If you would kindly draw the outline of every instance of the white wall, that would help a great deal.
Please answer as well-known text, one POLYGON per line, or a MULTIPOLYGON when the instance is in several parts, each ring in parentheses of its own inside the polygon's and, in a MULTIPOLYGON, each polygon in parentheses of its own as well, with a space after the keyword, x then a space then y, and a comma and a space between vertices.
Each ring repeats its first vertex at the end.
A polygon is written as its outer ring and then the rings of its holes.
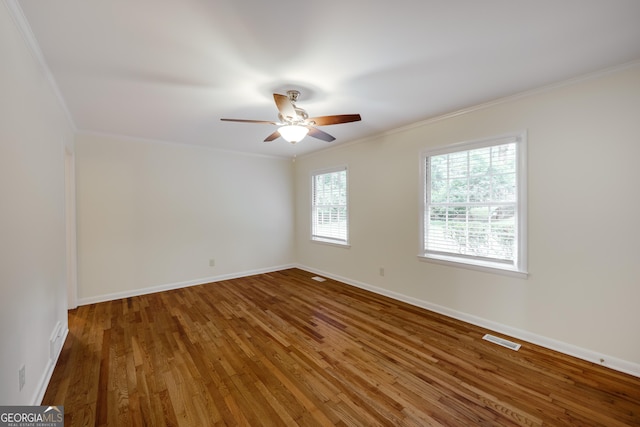
POLYGON ((287 159, 256 156, 220 151, 199 147, 79 133, 77 137, 78 279, 80 304, 119 297, 276 269, 294 263, 292 162, 287 159), (216 266, 210 268, 209 260, 213 258, 216 266))
POLYGON ((640 210, 640 63, 632 67, 452 117, 427 122, 350 145, 299 158, 296 163, 297 253, 300 265, 423 305, 529 337, 537 338, 570 352, 604 355, 605 363, 640 374, 640 224, 638 217, 640 210), (528 130, 529 205, 529 278, 523 279, 418 261, 419 242, 419 154, 422 149, 523 130, 528 130), (310 171, 347 163, 349 168, 351 245, 350 250, 314 243, 309 240, 310 171), (379 276, 379 267, 385 267, 385 277, 379 276))
POLYGON ((0 6, 0 136, 0 405, 17 404, 39 404, 53 367, 49 349, 49 339, 59 321, 63 331, 67 331, 64 165, 65 143, 69 150, 73 150, 73 130, 54 94, 39 63, 32 54, 12 18, 6 5, 3 1, 0 6), (18 370, 25 365, 25 387, 19 391, 18 370))

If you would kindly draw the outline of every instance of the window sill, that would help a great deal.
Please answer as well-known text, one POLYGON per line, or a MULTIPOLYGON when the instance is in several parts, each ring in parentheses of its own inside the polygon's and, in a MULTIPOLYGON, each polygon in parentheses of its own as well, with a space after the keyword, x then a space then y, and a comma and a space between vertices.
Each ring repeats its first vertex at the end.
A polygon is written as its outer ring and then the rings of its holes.
POLYGON ((516 269, 512 266, 498 263, 493 263, 489 261, 476 260, 470 259, 462 261, 458 258, 443 255, 423 254, 418 256, 419 261, 430 262, 442 265, 492 273, 524 279, 528 279, 528 272, 516 269))
POLYGON ((320 238, 318 238, 311 239, 311 243, 316 243, 324 245, 333 246, 343 248, 349 248, 352 246, 348 243, 339 243, 334 241, 319 239, 320 238))

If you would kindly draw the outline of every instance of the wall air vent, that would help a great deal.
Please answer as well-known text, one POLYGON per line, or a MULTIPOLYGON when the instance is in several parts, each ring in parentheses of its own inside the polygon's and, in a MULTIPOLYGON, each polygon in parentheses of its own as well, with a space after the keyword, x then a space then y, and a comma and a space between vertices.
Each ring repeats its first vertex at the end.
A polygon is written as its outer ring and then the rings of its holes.
POLYGON ((483 336, 483 339, 488 341, 499 345, 510 349, 516 351, 518 351, 521 346, 522 345, 488 334, 487 334, 483 336))
POLYGON ((50 337, 50 359, 55 361, 60 351, 61 345, 62 347, 63 342, 61 338, 64 332, 60 321, 58 321, 55 326, 53 331, 50 337))
POLYGON ((311 277, 313 278, 311 279, 319 282, 323 282, 327 280, 326 279, 322 277, 317 276, 313 276, 315 277, 311 277))

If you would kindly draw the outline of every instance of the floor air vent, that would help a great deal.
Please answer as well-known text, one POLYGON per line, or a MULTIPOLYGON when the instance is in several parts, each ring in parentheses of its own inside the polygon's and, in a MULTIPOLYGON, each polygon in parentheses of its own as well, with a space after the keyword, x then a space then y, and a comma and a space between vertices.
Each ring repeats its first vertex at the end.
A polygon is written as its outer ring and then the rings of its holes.
POLYGON ((314 276, 313 278, 312 276, 312 280, 319 281, 317 282, 322 282, 326 281, 326 279, 322 277, 318 276, 314 276))
POLYGON ((487 334, 483 336, 483 339, 488 341, 499 345, 510 349, 516 351, 518 351, 521 346, 521 345, 501 338, 488 334, 487 334))

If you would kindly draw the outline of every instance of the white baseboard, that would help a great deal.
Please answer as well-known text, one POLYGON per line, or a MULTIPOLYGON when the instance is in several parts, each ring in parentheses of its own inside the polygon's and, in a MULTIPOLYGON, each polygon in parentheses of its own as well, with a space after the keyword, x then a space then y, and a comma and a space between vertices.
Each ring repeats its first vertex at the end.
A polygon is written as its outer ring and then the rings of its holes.
POLYGON ((458 311, 452 309, 381 288, 302 265, 297 265, 296 267, 309 272, 323 276, 400 301, 438 313, 446 316, 494 331, 574 357, 594 363, 621 372, 640 377, 640 364, 624 360, 553 339, 476 316, 458 311))
POLYGON ((59 329, 59 322, 54 329, 54 331, 56 335, 61 337, 61 343, 57 349, 54 357, 50 357, 49 361, 36 389, 34 395, 31 400, 31 406, 40 406, 43 399, 52 376, 63 347, 69 332, 68 326, 62 332, 55 331, 55 329, 59 329))
POLYGON ((165 291, 199 285, 226 280, 227 280, 272 272, 297 267, 293 264, 285 265, 271 267, 221 275, 202 278, 181 282, 166 284, 114 293, 101 295, 77 299, 77 305, 79 306, 115 300, 165 291))

